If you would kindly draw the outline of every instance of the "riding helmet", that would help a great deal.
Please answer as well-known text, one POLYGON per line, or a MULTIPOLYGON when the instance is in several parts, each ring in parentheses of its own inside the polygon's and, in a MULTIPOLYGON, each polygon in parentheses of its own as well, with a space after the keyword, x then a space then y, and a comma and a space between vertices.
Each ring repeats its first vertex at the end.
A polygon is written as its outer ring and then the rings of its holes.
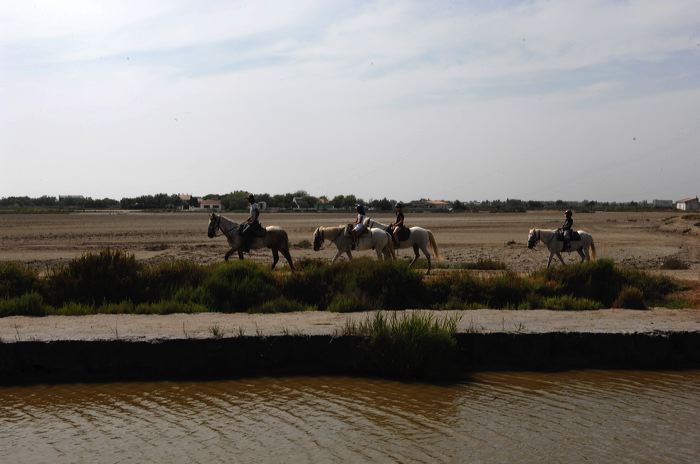
POLYGON ((356 211, 360 214, 364 215, 365 214, 365 210, 363 205, 358 203, 356 206, 356 211))
POLYGON ((403 208, 403 204, 401 202, 397 202, 395 206, 396 210, 397 209, 403 208))
POLYGON ((253 194, 252 193, 248 195, 247 199, 252 203, 253 203, 255 202, 255 198, 253 194))
POLYGON ((563 213, 567 216, 571 216, 572 215, 572 211, 569 209, 568 209, 563 213))

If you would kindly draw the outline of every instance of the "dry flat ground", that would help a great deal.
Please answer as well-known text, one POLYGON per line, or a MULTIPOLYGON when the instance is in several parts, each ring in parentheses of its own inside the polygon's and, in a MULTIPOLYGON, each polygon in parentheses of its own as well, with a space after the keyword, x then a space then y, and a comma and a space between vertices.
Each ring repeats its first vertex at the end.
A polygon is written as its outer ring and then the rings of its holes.
MULTIPOLYGON (((144 262, 157 262, 174 259, 185 259, 200 263, 212 263, 222 260, 227 249, 226 240, 220 236, 210 240, 207 236, 208 215, 196 212, 166 213, 118 212, 61 214, 0 214, 0 261, 20 261, 39 269, 69 260, 86 252, 94 252, 108 247, 120 249, 131 253, 144 262)), ((527 272, 545 266, 548 254, 541 243, 534 251, 526 248, 528 230, 533 227, 556 229, 564 219, 560 211, 505 214, 479 213, 416 213, 407 215, 407 226, 417 225, 432 229, 444 261, 456 263, 490 259, 504 262, 512 271, 527 272)), ((683 213, 666 211, 657 213, 601 213, 575 214, 575 227, 593 234, 598 256, 643 269, 658 269, 666 258, 677 257, 691 266, 689 270, 669 272, 674 276, 690 280, 700 280, 700 216, 696 215, 685 219, 683 213)), ((336 250, 328 242, 320 252, 296 246, 303 241, 312 242, 312 234, 316 227, 337 225, 352 221, 352 213, 262 213, 263 225, 278 225, 288 231, 294 258, 331 258, 336 250)), ((252 259, 262 262, 272 262, 270 250, 253 251, 252 259)), ((375 218, 382 222, 390 222, 394 216, 379 212, 375 218)), ((245 214, 228 213, 224 214, 237 222, 245 219, 245 214)), ((400 259, 412 258, 412 250, 400 250, 400 259)), ((578 258, 576 254, 565 255, 566 262, 575 262, 578 258)), ((363 252, 358 255, 374 256, 374 252, 363 252)), ((280 264, 286 265, 282 257, 280 264)))

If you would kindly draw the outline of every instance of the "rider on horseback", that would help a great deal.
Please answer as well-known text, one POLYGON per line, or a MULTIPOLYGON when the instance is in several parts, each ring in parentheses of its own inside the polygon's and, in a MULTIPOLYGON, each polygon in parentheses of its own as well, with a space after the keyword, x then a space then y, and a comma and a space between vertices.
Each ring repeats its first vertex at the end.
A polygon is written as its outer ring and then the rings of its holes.
POLYGON ((256 234, 258 234, 262 227, 258 220, 260 213, 259 205, 255 202, 255 198, 253 194, 249 194, 247 198, 250 208, 249 218, 243 223, 240 225, 239 232, 243 239, 242 251, 249 252, 250 250, 251 243, 256 234))
POLYGON ((564 240, 564 250, 568 249, 571 238, 573 222, 572 216, 572 212, 569 208, 564 212, 565 216, 565 220, 560 230, 561 230, 562 236, 564 240))
POLYGON ((391 233, 396 247, 400 246, 399 245, 399 239, 398 237, 399 233, 404 226, 404 215, 402 210, 403 206, 401 202, 397 202, 395 206, 396 212, 396 221, 389 226, 390 233, 391 233))
POLYGON ((367 229, 364 223, 365 219, 365 210, 363 205, 358 203, 356 206, 357 216, 354 226, 351 230, 352 242, 352 249, 355 250, 359 236, 367 229))

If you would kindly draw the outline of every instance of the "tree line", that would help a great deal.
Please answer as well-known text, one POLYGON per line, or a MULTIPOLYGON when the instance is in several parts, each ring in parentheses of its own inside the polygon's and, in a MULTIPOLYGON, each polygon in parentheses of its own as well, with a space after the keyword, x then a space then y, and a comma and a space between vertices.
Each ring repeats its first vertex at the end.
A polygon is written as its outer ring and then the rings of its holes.
MULTIPOLYGON (((0 198, 0 208, 7 210, 66 210, 99 209, 177 210, 198 206, 198 199, 194 197, 185 202, 178 194, 157 193, 159 194, 123 198, 118 200, 108 198, 98 199, 80 196, 53 197, 44 195, 40 197, 14 196, 0 198)), ((607 211, 641 211, 658 209, 649 201, 612 202, 555 200, 551 201, 508 199, 504 200, 464 201, 457 200, 449 201, 450 211, 459 212, 524 212, 530 210, 555 210, 572 209, 578 212, 607 211)), ((361 203, 374 210, 388 211, 393 210, 397 200, 385 198, 365 200, 353 194, 332 196, 314 196, 303 190, 282 194, 256 193, 256 201, 265 202, 268 208, 285 209, 305 209, 320 210, 324 209, 353 210, 356 204, 361 203)), ((226 194, 207 194, 202 199, 221 199, 222 210, 246 210, 248 191, 237 190, 226 194)), ((403 202, 409 210, 422 200, 403 202)))

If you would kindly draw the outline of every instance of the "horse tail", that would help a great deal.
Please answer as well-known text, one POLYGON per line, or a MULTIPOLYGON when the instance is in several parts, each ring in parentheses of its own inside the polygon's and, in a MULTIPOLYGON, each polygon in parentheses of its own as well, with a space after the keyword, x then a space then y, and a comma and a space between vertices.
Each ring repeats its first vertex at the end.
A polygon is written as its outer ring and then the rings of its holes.
POLYGON ((591 236, 590 248, 591 258, 594 260, 596 260, 596 250, 594 242, 592 237, 591 236))
POLYGON ((430 230, 427 230, 429 241, 434 254, 437 259, 441 259, 436 242, 432 233, 430 230))

